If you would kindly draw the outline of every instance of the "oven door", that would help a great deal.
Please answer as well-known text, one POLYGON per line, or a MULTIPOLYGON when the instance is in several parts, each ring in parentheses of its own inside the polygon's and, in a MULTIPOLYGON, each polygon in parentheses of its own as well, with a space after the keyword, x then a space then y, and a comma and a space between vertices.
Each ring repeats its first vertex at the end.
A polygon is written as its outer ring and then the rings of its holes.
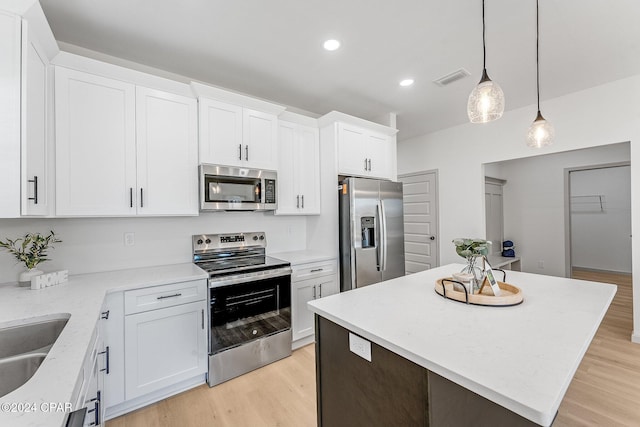
POLYGON ((291 329, 291 277, 289 273, 281 276, 264 278, 223 286, 217 286, 213 278, 210 283, 210 320, 211 326, 209 354, 215 354, 251 341, 291 329))

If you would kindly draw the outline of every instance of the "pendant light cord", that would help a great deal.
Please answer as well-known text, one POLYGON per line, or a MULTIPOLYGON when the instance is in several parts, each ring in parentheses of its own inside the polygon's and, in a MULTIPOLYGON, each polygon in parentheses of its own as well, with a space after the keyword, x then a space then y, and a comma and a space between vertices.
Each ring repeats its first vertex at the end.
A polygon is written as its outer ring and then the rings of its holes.
POLYGON ((482 32, 483 40, 483 70, 486 70, 486 52, 485 31, 485 0, 483 0, 482 3, 482 14, 483 34, 482 32))
POLYGON ((540 85, 539 70, 539 0, 536 0, 536 74, 537 94, 537 98, 538 116, 540 113, 540 93, 539 89, 540 85))

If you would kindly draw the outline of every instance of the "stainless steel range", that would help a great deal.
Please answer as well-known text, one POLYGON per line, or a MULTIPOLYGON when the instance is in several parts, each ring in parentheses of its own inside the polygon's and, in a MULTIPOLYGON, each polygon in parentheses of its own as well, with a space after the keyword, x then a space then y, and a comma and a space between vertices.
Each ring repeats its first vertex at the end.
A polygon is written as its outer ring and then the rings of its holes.
POLYGON ((209 362, 208 385, 213 386, 290 355, 291 351, 291 268, 288 262, 265 255, 266 239, 264 232, 194 235, 192 239, 194 263, 209 273, 210 328, 209 341, 209 362))

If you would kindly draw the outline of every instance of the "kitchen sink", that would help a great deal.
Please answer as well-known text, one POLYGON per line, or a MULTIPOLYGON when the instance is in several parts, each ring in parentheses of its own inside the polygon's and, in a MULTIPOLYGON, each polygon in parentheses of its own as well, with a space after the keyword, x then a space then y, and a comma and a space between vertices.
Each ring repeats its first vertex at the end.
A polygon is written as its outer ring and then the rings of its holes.
POLYGON ((39 318, 31 319, 21 324, 0 329, 0 398, 24 384, 33 376, 44 360, 48 352, 59 336, 70 318, 70 314, 61 314, 54 317, 39 318))
POLYGON ((4 396, 18 388, 29 380, 35 373, 46 356, 46 353, 29 353, 2 359, 0 359, 0 397, 4 396))
POLYGON ((0 329, 0 361, 5 358, 32 352, 41 352, 46 354, 58 337, 69 319, 70 315, 61 315, 53 319, 41 320, 35 319, 27 323, 0 329))

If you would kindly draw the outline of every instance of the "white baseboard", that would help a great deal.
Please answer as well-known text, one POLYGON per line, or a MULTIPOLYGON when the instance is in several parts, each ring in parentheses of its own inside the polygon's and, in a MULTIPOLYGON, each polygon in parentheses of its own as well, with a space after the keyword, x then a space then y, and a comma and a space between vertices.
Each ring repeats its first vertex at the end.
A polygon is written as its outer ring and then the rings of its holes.
POLYGON ((292 350, 295 350, 309 344, 313 343, 315 340, 315 336, 316 335, 312 334, 304 338, 299 339, 293 342, 292 343, 292 350))
POLYGON ((634 331, 632 334, 631 338, 631 342, 640 344, 640 334, 639 334, 634 331))

